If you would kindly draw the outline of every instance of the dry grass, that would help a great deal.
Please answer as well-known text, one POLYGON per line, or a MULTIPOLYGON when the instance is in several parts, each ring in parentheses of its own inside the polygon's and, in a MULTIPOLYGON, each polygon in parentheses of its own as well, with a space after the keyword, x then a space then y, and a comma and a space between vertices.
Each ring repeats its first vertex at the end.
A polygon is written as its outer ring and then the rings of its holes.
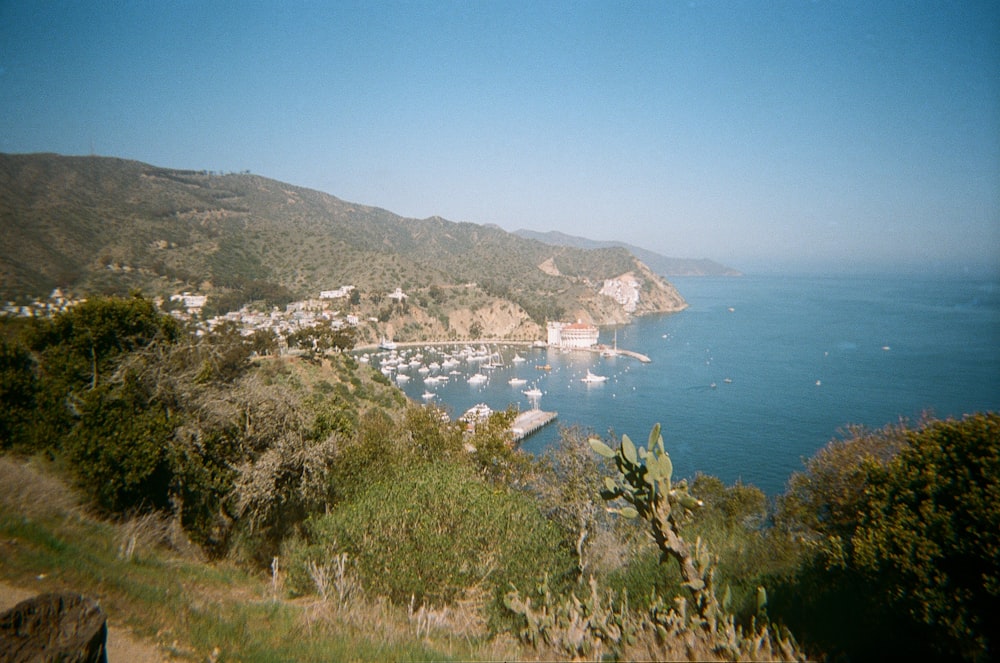
POLYGON ((485 609, 488 602, 488 592, 480 586, 467 589, 462 597, 451 604, 442 606, 431 606, 424 604, 415 609, 415 603, 412 599, 408 608, 408 620, 415 627, 417 637, 430 638, 431 634, 446 635, 464 638, 470 641, 483 637, 486 633, 485 609))
POLYGON ((80 517, 84 513, 80 496, 57 478, 38 467, 39 461, 33 460, 24 460, 3 456, 0 460, 0 504, 12 512, 31 519, 58 517, 80 517))
POLYGON ((128 516, 116 529, 115 542, 118 548, 118 559, 128 562, 143 556, 162 546, 170 546, 174 537, 174 528, 167 517, 154 511, 150 513, 128 516))
MULTIPOLYGON (((413 599, 408 607, 396 606, 385 598, 367 596, 353 573, 346 552, 324 565, 309 561, 308 569, 317 593, 313 598, 290 601, 301 608, 300 618, 306 632, 315 634, 350 633, 386 643, 404 645, 418 641, 447 655, 476 660, 525 660, 524 655, 535 655, 534 651, 527 652, 515 638, 506 636, 489 637, 485 612, 489 595, 483 587, 468 589, 461 598, 449 604, 437 606, 423 604, 418 607, 413 599)), ((280 581, 280 568, 275 563, 267 592, 272 594, 280 581)))

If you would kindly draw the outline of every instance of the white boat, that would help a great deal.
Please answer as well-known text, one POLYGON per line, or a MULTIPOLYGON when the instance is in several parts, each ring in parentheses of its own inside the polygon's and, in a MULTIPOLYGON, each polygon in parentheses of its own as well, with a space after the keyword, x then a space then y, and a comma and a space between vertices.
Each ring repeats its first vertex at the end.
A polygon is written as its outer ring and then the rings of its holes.
POLYGON ((394 350, 398 347, 396 343, 383 337, 378 347, 385 350, 394 350))
POLYGON ((430 400, 432 399, 436 396, 433 392, 425 391, 421 397, 425 400, 430 400))
POLYGON ((486 421, 493 412, 491 408, 484 403, 479 403, 468 410, 460 417, 460 421, 474 423, 486 421))
POLYGON ((536 387, 525 391, 521 392, 530 398, 540 398, 543 394, 541 390, 536 387))
POLYGON ((508 381, 510 385, 515 387, 523 385, 527 382, 524 378, 513 377, 508 381))
POLYGON ((597 383, 601 383, 607 380, 607 377, 594 374, 588 369, 586 376, 583 378, 581 378, 581 382, 590 384, 597 383))
POLYGON ((513 363, 522 363, 526 361, 526 359, 518 354, 516 353, 512 360, 513 363))
POLYGON ((411 379, 410 376, 403 374, 397 374, 396 377, 396 381, 401 384, 407 382, 411 379))
POLYGON ((468 383, 471 385, 477 385, 485 383, 488 379, 486 375, 481 373, 476 373, 468 378, 468 383))

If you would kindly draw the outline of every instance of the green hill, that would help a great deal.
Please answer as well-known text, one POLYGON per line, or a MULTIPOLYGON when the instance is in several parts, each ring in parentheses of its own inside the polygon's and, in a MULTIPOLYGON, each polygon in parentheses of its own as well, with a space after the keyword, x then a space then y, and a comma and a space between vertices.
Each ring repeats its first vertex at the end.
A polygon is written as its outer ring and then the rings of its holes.
POLYGON ((402 287, 424 336, 443 333, 455 312, 509 309, 526 322, 542 325, 546 319, 581 317, 600 323, 619 322, 629 318, 618 303, 597 293, 605 280, 632 273, 641 284, 641 300, 634 313, 680 310, 686 305, 674 288, 623 248, 589 250, 553 246, 520 237, 493 226, 451 222, 441 218, 408 219, 382 209, 347 202, 330 195, 247 173, 225 174, 167 169, 115 158, 0 154, 0 229, 5 239, 0 250, 0 298, 10 301, 45 295, 58 286, 80 296, 90 293, 120 294, 136 287, 155 297, 190 291, 209 295, 209 307, 221 313, 257 299, 274 304, 318 295, 320 290, 354 284, 374 311, 383 294, 402 287))

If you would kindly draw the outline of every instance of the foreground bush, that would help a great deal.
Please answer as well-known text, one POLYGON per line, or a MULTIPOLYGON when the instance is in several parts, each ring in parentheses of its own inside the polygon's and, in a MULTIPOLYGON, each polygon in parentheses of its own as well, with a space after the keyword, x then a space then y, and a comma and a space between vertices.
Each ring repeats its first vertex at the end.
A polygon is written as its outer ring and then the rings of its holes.
POLYGON ((509 586, 530 587, 540 582, 547 573, 557 587, 573 576, 575 564, 569 547, 556 527, 541 516, 536 505, 523 495, 485 483, 470 468, 451 463, 414 464, 387 481, 375 481, 354 499, 309 523, 308 545, 301 545, 290 555, 297 559, 298 572, 293 571, 293 582, 299 590, 308 590, 308 574, 302 571, 309 560, 325 562, 347 552, 364 587, 371 593, 388 597, 397 603, 438 604, 454 601, 469 591, 487 591, 496 608, 509 586))
POLYGON ((819 455, 806 474, 794 478, 781 521, 809 543, 812 554, 782 595, 787 598, 773 605, 801 636, 814 640, 829 652, 868 657, 911 656, 985 660, 996 656, 997 635, 1000 631, 1000 414, 977 414, 961 420, 930 421, 913 430, 901 425, 872 433, 863 432, 819 455))

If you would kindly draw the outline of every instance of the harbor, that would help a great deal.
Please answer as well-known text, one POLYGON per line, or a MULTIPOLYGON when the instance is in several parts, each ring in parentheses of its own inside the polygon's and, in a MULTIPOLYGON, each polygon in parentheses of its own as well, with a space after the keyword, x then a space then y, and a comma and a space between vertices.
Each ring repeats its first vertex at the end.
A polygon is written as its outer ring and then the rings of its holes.
MULTIPOLYGON (((411 398, 434 404, 443 410, 445 416, 456 410, 462 414, 456 417, 466 433, 471 433, 496 409, 513 409, 517 412, 507 428, 510 444, 536 446, 533 436, 539 434, 550 440, 553 434, 541 432, 559 417, 558 408, 543 408, 539 402, 551 392, 556 399, 563 389, 586 389, 590 394, 581 394, 581 398, 592 399, 604 392, 611 392, 612 398, 619 389, 619 381, 634 367, 626 358, 646 365, 651 359, 644 354, 619 348, 617 343, 598 346, 591 327, 575 325, 569 331, 590 334, 577 345, 553 345, 545 342, 515 343, 402 343, 385 342, 373 352, 355 351, 360 362, 370 364, 395 383, 411 398)), ((565 325, 559 332, 568 331, 565 325)))

